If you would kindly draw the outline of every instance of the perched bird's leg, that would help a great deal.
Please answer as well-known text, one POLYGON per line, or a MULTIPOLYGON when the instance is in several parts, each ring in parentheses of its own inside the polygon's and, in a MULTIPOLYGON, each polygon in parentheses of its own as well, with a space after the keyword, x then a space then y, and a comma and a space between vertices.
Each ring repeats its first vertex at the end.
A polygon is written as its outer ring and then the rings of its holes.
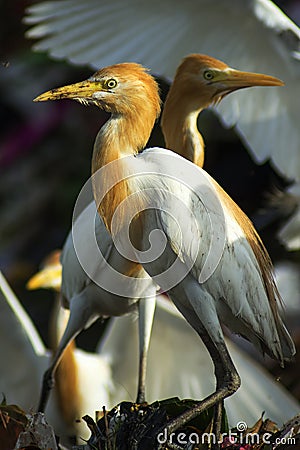
MULTIPOLYGON (((216 392, 228 383, 228 378, 230 381, 230 372, 234 373, 238 376, 236 391, 240 385, 239 376, 233 364, 227 349, 224 344, 224 346, 229 359, 228 360, 224 351, 224 366, 220 355, 220 351, 219 344, 217 347, 213 342, 206 333, 200 335, 213 360, 215 369, 216 383, 216 392), (227 370, 223 369, 227 366, 227 370)), ((215 442, 211 448, 214 449, 219 449, 219 444, 221 437, 222 416, 224 404, 224 399, 222 399, 216 403, 214 407, 214 414, 213 419, 212 434, 215 438, 215 442)))
POLYGON ((55 383, 54 378, 54 374, 60 360, 62 356, 62 353, 57 361, 57 357, 53 362, 55 363, 48 368, 44 374, 42 384, 42 388, 39 401, 38 410, 40 412, 44 412, 46 408, 49 398, 50 393, 53 388, 55 383))
MULTIPOLYGON (((240 378, 227 349, 218 319, 214 320, 209 320, 213 317, 209 313, 210 307, 208 301, 201 303, 203 316, 209 321, 209 328, 203 323, 191 304, 184 304, 184 297, 185 293, 184 288, 182 291, 178 286, 169 291, 170 296, 179 310, 198 333, 206 347, 212 359, 214 365, 216 380, 216 391, 203 400, 198 402, 195 406, 172 419, 162 428, 156 434, 156 439, 161 432, 169 436, 174 432, 196 417, 204 411, 212 407, 216 406, 216 413, 214 419, 218 421, 214 425, 214 430, 217 434, 213 436, 211 449, 215 450, 219 450, 221 441, 220 438, 222 410, 222 403, 225 398, 233 394, 240 386, 240 378), (178 295, 182 298, 178 302, 178 295)), ((193 283, 192 277, 188 275, 183 283, 189 284, 193 283)))
POLYGON ((49 367, 45 372, 43 377, 42 386, 39 402, 38 409, 39 412, 44 412, 46 408, 51 390, 53 389, 55 382, 54 375, 59 364, 62 358, 64 352, 69 343, 75 338, 78 333, 79 332, 75 333, 67 327, 58 347, 56 352, 54 354, 51 365, 49 367))
POLYGON ((147 358, 151 334, 156 302, 156 296, 154 295, 149 298, 143 299, 139 301, 139 343, 140 347, 139 352, 139 366, 138 387, 136 403, 145 403, 145 386, 146 378, 147 362, 147 358))
POLYGON ((216 436, 216 440, 219 441, 220 441, 221 433, 222 417, 222 413, 224 404, 224 400, 222 400, 215 405, 215 408, 213 420, 213 425, 212 430, 213 436, 216 436))
POLYGON ((45 411, 51 390, 54 385, 54 374, 68 345, 84 328, 89 321, 92 322, 92 312, 88 306, 84 309, 82 305, 84 298, 79 295, 72 300, 72 305, 68 322, 65 330, 56 351, 53 356, 51 364, 44 374, 41 393, 38 407, 38 411, 43 412, 45 411))
POLYGON ((217 387, 216 391, 197 404, 192 408, 184 412, 175 418, 169 421, 164 429, 167 431, 167 435, 169 436, 178 429, 183 426, 188 422, 196 417, 204 411, 213 406, 216 406, 215 421, 217 418, 218 422, 214 424, 213 432, 218 433, 213 436, 211 449, 215 450, 219 450, 220 446, 221 438, 220 432, 221 428, 222 407, 222 403, 225 398, 233 394, 240 386, 240 378, 235 368, 224 342, 219 342, 217 346, 208 336, 207 334, 201 334, 199 333, 209 352, 213 359, 217 381, 217 387))
MULTIPOLYGON (((216 385, 216 391, 223 386, 226 382, 224 369, 220 360, 218 349, 208 337, 207 334, 202 334, 201 337, 207 348, 209 348, 210 355, 211 355, 215 364, 215 374, 217 382, 216 385)), ((222 416, 224 404, 224 400, 220 400, 214 407, 214 413, 212 427, 212 433, 216 438, 216 442, 220 441, 221 433, 222 420, 222 416)))

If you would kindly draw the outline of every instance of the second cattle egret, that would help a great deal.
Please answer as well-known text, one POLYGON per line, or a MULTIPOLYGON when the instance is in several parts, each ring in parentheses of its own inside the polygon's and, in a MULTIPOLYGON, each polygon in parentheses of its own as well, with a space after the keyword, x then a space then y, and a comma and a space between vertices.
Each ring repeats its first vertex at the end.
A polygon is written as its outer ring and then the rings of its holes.
MULTIPOLYGON (((141 262, 146 270, 169 296, 206 345, 214 364, 217 382, 216 391, 201 401, 194 407, 167 423, 166 429, 168 434, 203 411, 233 394, 240 385, 240 379, 226 347, 221 327, 220 320, 235 332, 243 335, 261 350, 282 363, 292 358, 295 352, 293 343, 280 317, 278 305, 279 295, 274 281, 271 261, 260 239, 250 221, 207 173, 169 150, 156 148, 140 151, 145 146, 160 108, 158 89, 154 80, 140 65, 133 63, 123 63, 101 69, 88 80, 48 91, 34 100, 40 101, 70 98, 86 104, 92 103, 111 113, 111 117, 98 133, 95 143, 92 164, 94 175, 94 193, 99 205, 99 212, 117 242, 126 246, 130 236, 136 252, 130 263, 138 266, 141 262), (154 243, 152 233, 159 230, 159 239, 154 243), (100 172, 100 182, 96 176, 100 172)), ((208 105, 221 99, 228 91, 228 84, 223 78, 219 80, 204 70, 197 71, 194 76, 208 81, 204 94, 208 105)), ((252 77, 249 73, 234 71, 235 89, 247 87, 252 77)), ((276 78, 260 74, 265 84, 279 86, 283 83, 276 78)), ((193 83, 186 86, 190 95, 197 94, 193 83)), ((225 68, 217 64, 213 69, 217 72, 225 68)), ((217 425, 221 416, 219 407, 217 425)))

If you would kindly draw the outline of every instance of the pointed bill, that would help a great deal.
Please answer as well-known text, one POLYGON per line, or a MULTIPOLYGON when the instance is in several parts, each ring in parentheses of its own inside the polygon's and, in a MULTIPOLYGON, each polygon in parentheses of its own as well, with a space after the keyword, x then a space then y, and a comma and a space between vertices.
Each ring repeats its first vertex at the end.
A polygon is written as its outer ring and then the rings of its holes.
POLYGON ((237 70, 229 68, 223 72, 222 77, 219 78, 218 81, 222 81, 227 88, 231 90, 238 89, 255 86, 283 86, 284 82, 277 78, 269 75, 257 73, 247 72, 237 70))
POLYGON ((53 100, 58 100, 67 98, 72 99, 80 99, 93 100, 93 94, 97 91, 101 90, 101 84, 91 80, 84 80, 86 81, 76 83, 69 85, 53 89, 41 94, 33 100, 35 102, 53 100))

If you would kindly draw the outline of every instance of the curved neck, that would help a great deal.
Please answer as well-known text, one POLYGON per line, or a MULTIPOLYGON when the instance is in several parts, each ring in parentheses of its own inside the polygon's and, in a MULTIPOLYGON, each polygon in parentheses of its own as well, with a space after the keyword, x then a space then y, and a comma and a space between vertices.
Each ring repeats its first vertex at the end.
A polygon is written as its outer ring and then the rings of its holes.
POLYGON ((170 90, 165 103, 162 115, 161 124, 162 130, 167 148, 177 153, 201 167, 203 167, 204 161, 204 141, 197 127, 197 118, 202 109, 203 108, 194 108, 188 105, 190 104, 183 105, 182 99, 176 93, 180 90, 173 85, 170 90))
POLYGON ((99 169, 107 164, 124 156, 128 156, 137 153, 144 148, 147 142, 154 124, 155 118, 148 118, 144 111, 140 111, 136 112, 133 108, 133 111, 125 114, 112 114, 110 118, 99 131, 95 141, 92 159, 92 173, 95 173, 99 169))
MULTIPOLYGON (((117 208, 129 195, 129 186, 125 176, 126 164, 124 157, 136 154, 145 147, 156 119, 156 111, 152 111, 150 106, 145 102, 137 111, 134 107, 122 114, 112 114, 110 119, 106 123, 100 130, 95 140, 92 162, 92 172, 93 176, 99 169, 106 168, 100 172, 101 174, 100 183, 94 175, 93 180, 93 185, 95 201, 98 206, 98 211, 109 231, 111 230, 112 219, 117 208), (106 194, 106 186, 114 186, 109 190, 106 194)), ((122 217, 120 217, 119 223, 122 224, 122 217)))

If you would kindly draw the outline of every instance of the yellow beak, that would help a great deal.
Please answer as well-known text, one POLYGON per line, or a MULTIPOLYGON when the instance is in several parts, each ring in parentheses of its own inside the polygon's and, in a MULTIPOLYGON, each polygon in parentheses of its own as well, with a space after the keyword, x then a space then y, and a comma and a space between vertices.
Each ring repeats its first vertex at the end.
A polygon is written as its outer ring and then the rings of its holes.
POLYGON ((285 82, 275 77, 259 73, 245 72, 229 68, 227 70, 223 71, 221 76, 216 79, 217 82, 221 82, 229 91, 233 90, 255 86, 283 86, 285 82))
POLYGON ((57 265, 49 266, 32 276, 27 283, 26 287, 30 290, 33 290, 41 288, 52 288, 58 291, 60 290, 62 273, 62 268, 59 264, 57 265))
POLYGON ((57 100, 68 98, 71 99, 81 99, 92 100, 93 92, 101 90, 101 83, 89 80, 85 80, 87 81, 80 82, 73 84, 53 89, 42 94, 35 98, 33 101, 38 102, 38 101, 57 100))

